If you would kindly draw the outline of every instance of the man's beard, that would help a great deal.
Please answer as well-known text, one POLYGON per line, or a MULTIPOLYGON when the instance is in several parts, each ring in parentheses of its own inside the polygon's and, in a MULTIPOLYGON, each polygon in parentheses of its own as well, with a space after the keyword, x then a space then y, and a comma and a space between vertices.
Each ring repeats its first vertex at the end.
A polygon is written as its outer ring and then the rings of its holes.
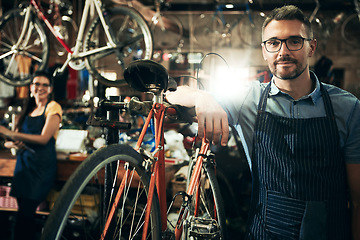
POLYGON ((275 61, 273 66, 274 66, 272 73, 274 76, 280 79, 285 80, 290 80, 294 79, 298 77, 306 70, 307 66, 306 64, 304 67, 305 68, 299 69, 298 62, 296 59, 293 59, 289 57, 284 57, 280 59, 275 61), (278 63, 282 61, 292 62, 296 65, 296 69, 293 71, 289 73, 283 74, 278 73, 276 66, 278 63))

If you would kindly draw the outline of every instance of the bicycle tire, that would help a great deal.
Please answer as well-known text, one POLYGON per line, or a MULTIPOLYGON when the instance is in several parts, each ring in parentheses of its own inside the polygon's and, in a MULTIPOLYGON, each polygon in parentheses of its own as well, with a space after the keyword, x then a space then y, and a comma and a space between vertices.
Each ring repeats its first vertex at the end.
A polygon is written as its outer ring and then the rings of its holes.
MULTIPOLYGON (((151 59, 153 50, 153 40, 151 32, 144 18, 135 9, 124 6, 122 6, 106 10, 104 17, 108 19, 110 31, 114 35, 113 39, 119 48, 94 54, 86 57, 86 65, 90 73, 103 84, 109 86, 116 86, 118 87, 126 84, 123 75, 123 71, 130 62, 140 59, 151 59)), ((84 48, 87 52, 92 49, 108 45, 104 38, 98 38, 98 36, 105 36, 99 18, 97 18, 92 23, 87 34, 84 48)))
MULTIPOLYGON (((113 167, 119 160, 126 161, 129 165, 129 169, 135 169, 135 175, 129 179, 116 211, 111 225, 105 239, 136 239, 140 239, 142 232, 142 223, 147 202, 147 195, 149 184, 149 175, 141 165, 143 158, 133 149, 129 145, 113 144, 98 150, 89 156, 76 170, 68 180, 61 191, 45 224, 41 240, 66 239, 99 239, 104 228, 104 224, 108 216, 107 206, 112 204, 114 199, 119 185, 121 181, 122 173, 119 168, 113 167), (111 177, 109 184, 105 186, 104 173, 104 166, 117 171, 111 171, 107 176, 111 177), (113 193, 105 198, 103 191, 107 186, 115 186, 112 189, 113 193)), ((161 239, 160 218, 159 201, 155 189, 150 218, 148 239, 161 239)))
MULTIPOLYGON (((195 221, 199 219, 204 219, 209 221, 213 221, 217 223, 217 227, 219 231, 219 236, 213 239, 228 239, 227 233, 226 220, 226 216, 224 204, 220 190, 220 188, 216 177, 214 165, 212 163, 204 161, 200 177, 200 185, 199 190, 201 195, 201 199, 196 198, 196 191, 195 191, 190 204, 189 214, 187 218, 190 223, 187 224, 191 230, 191 224, 195 221), (194 215, 195 211, 195 206, 199 206, 198 210, 199 212, 197 216, 194 215)), ((191 235, 194 239, 198 239, 195 236, 203 234, 201 230, 195 230, 192 234, 190 230, 186 231, 188 232, 187 240, 191 235)), ((192 174, 195 163, 194 161, 191 161, 189 165, 189 176, 187 180, 187 188, 189 185, 190 177, 192 174)), ((198 238, 203 239, 205 238, 198 238)))
POLYGON ((154 44, 156 49, 164 50, 171 49, 175 49, 178 47, 183 36, 183 28, 182 24, 180 20, 177 16, 170 14, 165 13, 161 13, 160 19, 165 23, 160 23, 159 17, 152 21, 151 28, 153 34, 154 40, 154 44), (164 24, 164 26, 161 25, 164 24))
POLYGON ((358 48, 358 47, 360 43, 360 19, 358 14, 352 14, 345 19, 341 26, 341 35, 345 43, 353 47, 358 48))
POLYGON ((251 20, 253 21, 250 21, 250 16, 248 15, 244 15, 243 19, 239 22, 237 30, 238 30, 238 34, 241 41, 243 43, 247 46, 253 47, 260 48, 262 39, 262 25, 265 19, 265 17, 261 15, 257 12, 252 12, 251 15, 251 20))
POLYGON ((28 9, 17 9, 11 10, 4 14, 0 21, 0 80, 12 86, 22 86, 30 84, 34 70, 46 70, 49 54, 49 48, 48 39, 45 33, 45 29, 36 15, 32 11, 29 21, 29 29, 25 35, 21 45, 18 49, 15 49, 15 45, 19 38, 21 31, 24 26, 24 22, 25 14, 28 9))
POLYGON ((191 34, 194 44, 195 44, 202 49, 209 49, 218 45, 223 40, 223 36, 224 27, 220 18, 217 16, 206 14, 200 14, 200 16, 195 20, 193 25, 191 29, 191 34))

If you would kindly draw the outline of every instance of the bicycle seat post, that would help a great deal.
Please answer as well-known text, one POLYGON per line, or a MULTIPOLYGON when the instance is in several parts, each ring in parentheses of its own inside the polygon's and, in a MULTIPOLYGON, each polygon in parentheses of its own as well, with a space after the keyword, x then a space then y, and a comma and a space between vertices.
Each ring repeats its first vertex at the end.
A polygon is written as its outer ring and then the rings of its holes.
POLYGON ((150 91, 152 90, 148 91, 153 93, 153 103, 155 104, 157 103, 162 104, 163 102, 164 91, 163 90, 159 91, 159 89, 156 89, 156 91, 150 91))

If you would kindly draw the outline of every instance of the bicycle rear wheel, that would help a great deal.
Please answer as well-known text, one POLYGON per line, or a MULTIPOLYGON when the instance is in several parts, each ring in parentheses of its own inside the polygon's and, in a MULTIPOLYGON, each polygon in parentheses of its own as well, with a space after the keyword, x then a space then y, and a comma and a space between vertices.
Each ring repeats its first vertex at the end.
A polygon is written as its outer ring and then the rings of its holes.
POLYGON ((260 13, 256 12, 252 12, 251 15, 246 14, 243 18, 238 25, 238 34, 242 42, 243 43, 247 46, 260 48, 261 44, 262 36, 261 37, 262 29, 262 25, 265 19, 265 16, 260 15, 260 13))
MULTIPOLYGON (((107 20, 111 34, 113 35, 113 39, 117 46, 116 48, 99 52, 99 53, 90 55, 86 58, 86 62, 88 69, 93 76, 102 83, 109 86, 120 86, 126 84, 123 75, 123 71, 130 62, 140 59, 151 59, 153 48, 153 42, 151 32, 147 24, 141 15, 134 9, 123 6, 107 10, 104 16, 107 20)), ((105 37, 105 33, 98 17, 92 24, 87 35, 84 47, 86 51, 99 48, 103 46, 107 46, 108 42, 105 37)))
POLYGON ((206 14, 201 14, 194 22, 193 26, 191 29, 192 36, 195 44, 199 47, 203 49, 207 49, 218 46, 222 42, 223 38, 223 34, 225 29, 220 18, 218 16, 206 14))
POLYGON ((342 24, 341 29, 341 34, 344 41, 349 45, 353 47, 358 48, 360 43, 360 16, 357 14, 352 14, 346 18, 342 24))
POLYGON ((181 39, 183 35, 183 27, 181 22, 179 18, 174 15, 168 14, 160 14, 162 15, 153 20, 151 27, 154 39, 154 44, 157 49, 165 50, 168 49, 176 49, 179 45, 181 39))
MULTIPOLYGON (((221 196, 220 189, 215 173, 214 164, 208 161, 204 161, 200 176, 199 185, 193 196, 189 207, 190 209, 188 217, 187 237, 190 239, 227 239, 226 219, 224 203, 221 196)), ((190 172, 187 185, 189 185, 190 176, 193 174, 194 162, 189 165, 189 172, 190 172)))
MULTIPOLYGON (((147 195, 149 184, 149 175, 141 165, 143 158, 133 149, 127 145, 114 144, 101 149, 88 157, 77 169, 67 182, 60 193, 50 214, 46 222, 42 236, 42 240, 63 239, 99 239, 104 230, 105 223, 109 218, 109 212, 110 208, 115 206, 114 201, 116 195, 121 181, 125 175, 126 166, 131 172, 128 178, 122 195, 111 220, 105 239, 141 239, 145 210, 147 207, 147 195)), ((159 205, 158 198, 155 190, 151 211, 148 232, 148 239, 152 239, 156 240, 161 238, 159 205)))
POLYGON ((12 86, 21 86, 29 84, 32 79, 32 73, 36 70, 44 70, 47 66, 49 51, 48 41, 43 27, 36 15, 35 16, 32 12, 27 27, 24 22, 26 12, 29 9, 14 9, 4 14, 0 21, 0 80, 12 86), (29 28, 22 39, 19 39, 21 32, 24 27, 29 28), (18 47, 16 45, 17 41, 21 41, 18 47))

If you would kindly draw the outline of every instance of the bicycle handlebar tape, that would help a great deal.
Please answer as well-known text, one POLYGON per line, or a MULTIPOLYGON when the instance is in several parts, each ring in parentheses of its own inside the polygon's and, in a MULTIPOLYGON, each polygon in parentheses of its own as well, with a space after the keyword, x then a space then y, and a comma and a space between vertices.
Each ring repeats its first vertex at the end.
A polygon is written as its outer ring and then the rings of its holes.
POLYGON ((160 64, 151 60, 146 60, 142 59, 131 62, 128 66, 124 71, 124 78, 129 85, 134 89, 141 92, 161 92, 161 90, 167 91, 169 78, 167 70, 160 64))

